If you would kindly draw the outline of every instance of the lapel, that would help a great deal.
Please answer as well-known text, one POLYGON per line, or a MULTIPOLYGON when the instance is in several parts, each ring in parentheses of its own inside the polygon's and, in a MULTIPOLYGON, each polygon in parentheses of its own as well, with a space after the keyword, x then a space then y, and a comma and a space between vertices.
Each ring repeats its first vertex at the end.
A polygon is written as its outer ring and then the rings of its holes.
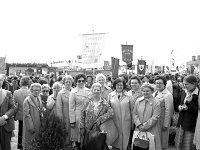
MULTIPOLYGON (((35 107, 37 108, 37 107, 33 101, 35 100, 32 98, 34 96, 30 95, 28 100, 29 104, 30 104, 35 107)), ((39 101, 40 105, 40 108, 42 108, 42 102, 40 96, 38 96, 39 101)))
POLYGON ((2 91, 2 103, 1 101, 0 105, 3 104, 4 100, 5 102, 7 91, 3 89, 1 89, 2 91))

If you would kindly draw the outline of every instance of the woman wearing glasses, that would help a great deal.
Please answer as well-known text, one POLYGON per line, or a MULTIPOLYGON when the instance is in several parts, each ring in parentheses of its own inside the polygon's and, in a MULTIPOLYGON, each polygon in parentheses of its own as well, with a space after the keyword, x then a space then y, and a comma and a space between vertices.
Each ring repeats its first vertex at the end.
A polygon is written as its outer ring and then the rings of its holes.
POLYGON ((39 133, 39 129, 40 127, 43 114, 43 107, 42 102, 39 95, 41 91, 41 85, 38 83, 33 83, 32 85, 31 83, 30 90, 31 94, 24 100, 23 107, 23 141, 22 139, 23 149, 25 150, 28 148, 31 143, 31 140, 39 133))
POLYGON ((86 76, 83 74, 77 74, 75 77, 75 81, 76 87, 71 91, 69 99, 69 113, 70 117, 71 133, 71 139, 74 143, 74 147, 75 145, 78 146, 80 149, 80 138, 79 125, 79 121, 81 113, 82 110, 85 103, 88 99, 88 95, 90 91, 89 89, 85 87, 86 76))
POLYGON ((44 106, 46 109, 46 105, 49 94, 50 88, 48 84, 44 84, 40 87, 42 87, 42 90, 40 96, 43 104, 43 108, 44 106))
POLYGON ((57 112, 57 116, 63 120, 66 124, 66 128, 68 132, 67 143, 68 144, 70 144, 70 136, 71 132, 70 127, 69 108, 69 96, 72 89, 73 78, 69 75, 68 75, 64 77, 63 77, 62 81, 63 81, 64 88, 58 93, 56 104, 57 112))

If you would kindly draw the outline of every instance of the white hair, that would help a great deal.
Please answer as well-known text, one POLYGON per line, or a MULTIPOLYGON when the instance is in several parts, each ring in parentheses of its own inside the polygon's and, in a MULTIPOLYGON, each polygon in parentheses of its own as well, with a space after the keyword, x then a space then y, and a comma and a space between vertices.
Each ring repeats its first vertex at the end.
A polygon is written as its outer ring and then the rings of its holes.
POLYGON ((99 78, 103 78, 105 82, 106 80, 106 78, 104 74, 100 73, 99 72, 96 76, 96 82, 98 82, 99 78))

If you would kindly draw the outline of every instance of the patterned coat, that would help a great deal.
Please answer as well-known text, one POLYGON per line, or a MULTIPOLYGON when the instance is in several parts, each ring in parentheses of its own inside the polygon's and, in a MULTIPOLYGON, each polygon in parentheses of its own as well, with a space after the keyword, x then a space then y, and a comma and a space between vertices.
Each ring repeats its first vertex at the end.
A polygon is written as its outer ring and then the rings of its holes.
POLYGON ((174 110, 173 101, 173 97, 171 93, 165 88, 162 92, 160 92, 156 91, 154 94, 157 92, 158 92, 158 93, 155 98, 159 101, 160 101, 161 109, 160 123, 161 127, 161 138, 162 148, 167 148, 168 146, 169 134, 169 130, 171 122, 171 119, 173 115, 174 110), (164 131, 162 131, 162 127, 166 127, 168 129, 164 131))
MULTIPOLYGON (((144 124, 143 125, 147 132, 149 132, 154 135, 155 135, 155 140, 156 146, 155 144, 156 150, 160 150, 162 149, 161 145, 160 132, 160 125, 159 120, 161 112, 160 102, 154 98, 150 99, 149 100, 149 101, 144 100, 144 97, 140 97, 136 102, 134 107, 133 114, 133 119, 135 123, 136 127, 140 125, 140 124, 144 124), (146 103, 145 105, 145 101, 146 103)), ((137 127, 136 130, 138 130, 137 127)))
POLYGON ((69 101, 69 109, 70 123, 75 123, 75 128, 71 128, 71 139, 72 141, 76 141, 80 142, 80 135, 78 125, 79 127, 79 121, 81 113, 81 109, 82 110, 85 103, 86 102, 88 101, 88 95, 90 91, 91 90, 85 87, 82 89, 81 89, 78 87, 77 87, 73 89, 70 94, 69 101))
POLYGON ((115 90, 109 94, 109 96, 108 101, 110 102, 112 109, 113 107, 114 113, 113 120, 118 130, 118 133, 119 135, 115 142, 111 145, 121 150, 126 150, 128 145, 131 128, 132 122, 131 111, 131 106, 132 96, 130 96, 127 92, 123 92, 122 96, 118 99, 118 95, 115 90))
POLYGON ((94 102, 91 100, 87 102, 81 112, 79 127, 81 129, 83 128, 87 130, 85 131, 89 131, 94 124, 96 122, 100 122, 101 124, 108 120, 114 115, 113 110, 110 106, 106 101, 101 99, 98 103, 98 104, 96 112, 95 113, 94 106, 94 102))
POLYGON ((66 124, 66 128, 68 132, 67 143, 70 143, 70 139, 71 135, 70 137, 71 132, 70 127, 69 109, 69 101, 70 91, 69 91, 64 88, 58 93, 56 102, 57 116, 63 120, 66 124))

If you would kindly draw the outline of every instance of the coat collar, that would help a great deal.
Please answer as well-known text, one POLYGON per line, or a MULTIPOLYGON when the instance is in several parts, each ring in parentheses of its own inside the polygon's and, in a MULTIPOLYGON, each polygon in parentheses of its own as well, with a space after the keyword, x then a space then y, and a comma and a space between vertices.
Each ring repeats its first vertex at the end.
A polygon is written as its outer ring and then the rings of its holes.
POLYGON ((84 86, 84 87, 80 89, 79 87, 76 87, 72 90, 75 92, 77 92, 81 90, 85 90, 89 91, 91 89, 89 89, 84 86))
MULTIPOLYGON (((34 100, 35 100, 34 96, 30 94, 28 100, 29 104, 30 104, 35 107, 37 107, 33 101, 34 100)), ((40 104, 40 108, 44 107, 42 106, 42 102, 40 96, 36 97, 39 99, 40 104)))

